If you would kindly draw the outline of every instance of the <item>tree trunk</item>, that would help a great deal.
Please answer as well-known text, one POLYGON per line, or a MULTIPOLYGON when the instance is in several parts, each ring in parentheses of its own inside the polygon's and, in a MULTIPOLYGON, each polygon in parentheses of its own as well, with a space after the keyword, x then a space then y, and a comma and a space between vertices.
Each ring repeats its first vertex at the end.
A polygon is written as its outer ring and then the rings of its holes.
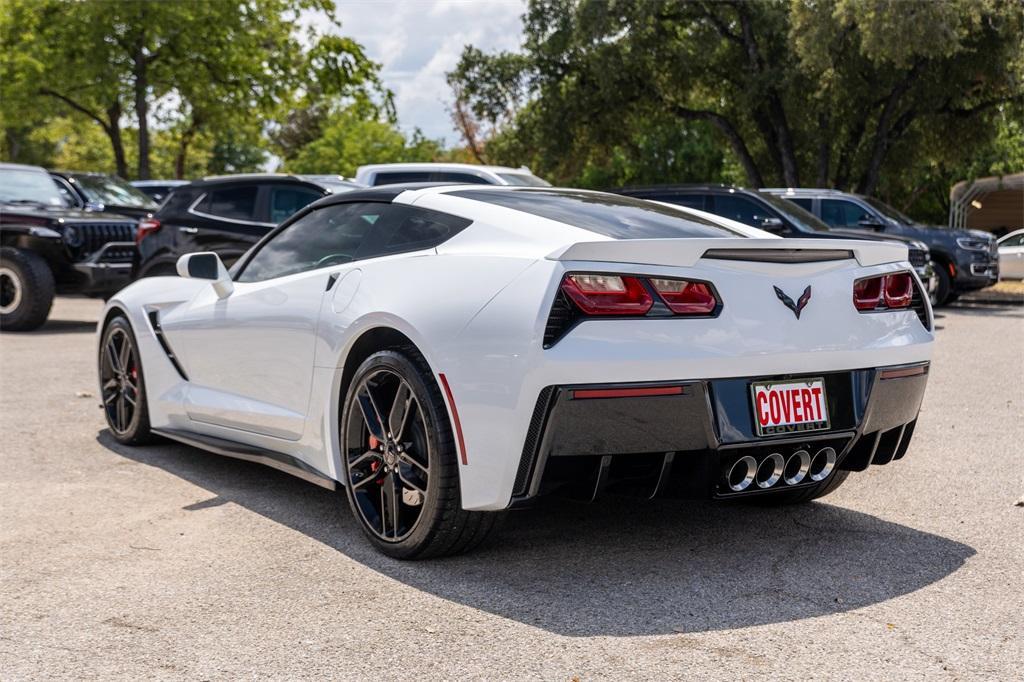
POLYGON ((199 123, 197 118, 194 113, 192 119, 187 129, 183 133, 179 141, 178 150, 176 154, 174 165, 175 179, 185 179, 185 170, 188 150, 199 128, 199 123))
POLYGON ((148 76, 147 69, 148 63, 143 47, 143 34, 140 34, 136 44, 133 56, 134 94, 135 111, 138 121, 138 179, 143 180, 150 179, 150 140, 148 124, 148 76))
POLYGON ((765 183, 758 167, 744 140, 732 122, 723 116, 712 111, 687 109, 682 107, 676 107, 675 111, 678 116, 687 119, 698 119, 710 121, 726 138, 744 169, 749 185, 754 188, 763 187, 765 183))
POLYGON ((116 103, 107 109, 108 123, 105 128, 111 143, 114 156, 116 170, 116 174, 123 178, 128 178, 128 168, 120 126, 121 108, 119 103, 116 103))
POLYGON ((894 125, 894 120, 901 98, 910 88, 921 66, 921 62, 917 62, 893 88, 886 100, 878 120, 872 145, 871 157, 858 183, 857 192, 867 195, 874 193, 880 174, 881 166, 886 156, 892 141, 890 134, 894 125))
POLYGON ((828 186, 829 170, 831 155, 831 136, 829 133, 829 116, 823 113, 819 115, 818 123, 819 125, 819 136, 818 157, 816 187, 823 188, 828 186))

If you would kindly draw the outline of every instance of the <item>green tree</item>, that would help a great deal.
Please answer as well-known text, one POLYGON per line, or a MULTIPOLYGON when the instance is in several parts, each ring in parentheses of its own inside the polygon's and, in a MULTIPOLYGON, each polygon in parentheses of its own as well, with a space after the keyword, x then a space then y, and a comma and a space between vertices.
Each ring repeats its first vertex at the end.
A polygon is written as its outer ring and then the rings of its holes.
POLYGON ((296 173, 320 173, 353 176, 358 166, 371 163, 408 162, 437 160, 442 152, 440 143, 426 138, 417 130, 406 138, 390 121, 366 117, 366 111, 358 107, 352 107, 329 114, 319 128, 319 135, 284 158, 284 170, 296 173))
POLYGON ((170 131, 178 135, 173 174, 184 175, 190 147, 201 135, 219 136, 253 121, 271 118, 303 91, 309 92, 326 85, 325 94, 368 99, 379 85, 376 79, 377 65, 367 59, 358 43, 333 35, 297 35, 300 13, 307 11, 333 12, 333 0, 209 0, 205 2, 144 2, 121 0, 74 2, 67 0, 6 0, 0 8, 0 33, 5 43, 0 65, 0 109, 10 154, 24 135, 25 112, 33 122, 70 111, 97 124, 109 140, 117 174, 129 175, 125 123, 133 124, 137 160, 136 177, 151 176, 154 144, 152 126, 156 121, 163 137, 170 131), (42 116, 29 110, 49 101, 42 116))
POLYGON ((726 144, 748 184, 823 185, 874 193, 886 173, 921 167, 930 155, 962 156, 971 145, 995 137, 1000 113, 1022 97, 1022 18, 1019 3, 999 0, 806 0, 750 2, 676 2, 672 0, 531 0, 524 18, 524 52, 488 55, 468 46, 451 78, 457 102, 495 132, 489 139, 497 149, 514 150, 541 161, 537 170, 569 183, 583 177, 593 149, 625 149, 648 136, 652 127, 711 131, 726 144), (937 144, 940 134, 962 144, 937 144))

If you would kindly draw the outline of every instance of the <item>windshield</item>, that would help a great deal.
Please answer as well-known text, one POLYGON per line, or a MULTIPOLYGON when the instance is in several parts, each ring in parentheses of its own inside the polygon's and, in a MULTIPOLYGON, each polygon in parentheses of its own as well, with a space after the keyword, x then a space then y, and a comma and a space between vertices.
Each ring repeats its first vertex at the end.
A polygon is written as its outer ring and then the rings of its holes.
POLYGON ((829 226, 808 211, 797 204, 765 192, 761 192, 760 195, 799 229, 807 231, 829 232, 829 226))
POLYGON ((908 225, 913 225, 913 220, 890 206, 872 197, 861 197, 875 209, 885 217, 895 224, 908 225))
POLYGON ((155 209, 156 205, 147 195, 119 178, 105 175, 83 175, 71 175, 74 182, 78 185, 88 201, 107 205, 131 207, 146 209, 155 209))
POLYGON ((531 174, 525 173, 497 173, 498 177, 510 185, 517 186, 546 187, 551 187, 549 183, 531 174))
POLYGON ((48 173, 39 170, 10 168, 2 168, 0 174, 0 201, 10 203, 15 202, 36 203, 48 206, 64 207, 67 203, 62 199, 59 189, 48 173))

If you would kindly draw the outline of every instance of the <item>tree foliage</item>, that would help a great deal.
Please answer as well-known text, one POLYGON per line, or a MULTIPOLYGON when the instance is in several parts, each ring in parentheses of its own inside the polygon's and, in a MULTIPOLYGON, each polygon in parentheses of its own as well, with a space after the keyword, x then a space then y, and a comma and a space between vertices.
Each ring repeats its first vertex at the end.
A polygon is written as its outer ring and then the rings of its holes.
MULTIPOLYGON (((559 182, 574 183, 599 177, 592 168, 661 135, 667 152, 688 154, 703 173, 711 157, 680 148, 679 130, 726 145, 731 159, 704 180, 725 179, 737 168, 748 185, 827 186, 873 193, 940 160, 948 166, 963 165, 978 148, 997 138, 1006 118, 1021 114, 1024 22, 1019 3, 1008 0, 765 0, 760 2, 647 0, 531 0, 524 18, 525 45, 520 53, 487 54, 468 46, 450 77, 458 109, 470 113, 474 130, 490 131, 485 144, 470 141, 498 161, 530 164, 559 182)), ((635 156, 635 177, 656 176, 665 158, 645 152, 635 156)), ((679 177, 669 168, 666 180, 679 177)))
POLYGON ((256 155, 252 144, 275 119, 311 102, 361 101, 390 109, 390 96, 378 79, 379 66, 367 58, 358 42, 334 34, 298 33, 298 16, 303 11, 333 12, 333 0, 208 0, 204 2, 140 2, 136 0, 74 1, 66 0, 6 0, 0 8, 0 34, 4 47, 0 60, 0 122, 4 129, 4 155, 15 159, 32 157, 41 151, 30 139, 34 130, 61 115, 96 124, 109 141, 114 170, 122 176, 150 177, 155 153, 172 159, 173 168, 160 170, 179 177, 188 173, 190 153, 205 154, 227 167, 250 165, 256 155), (128 169, 131 155, 136 160, 134 174, 128 169))
POLYGON ((357 107, 351 107, 328 115, 321 125, 318 136, 296 150, 293 156, 284 159, 284 169, 290 172, 315 174, 320 173, 339 174, 352 177, 359 165, 374 163, 437 161, 441 153, 441 143, 425 138, 418 130, 407 138, 388 120, 369 118, 357 107))

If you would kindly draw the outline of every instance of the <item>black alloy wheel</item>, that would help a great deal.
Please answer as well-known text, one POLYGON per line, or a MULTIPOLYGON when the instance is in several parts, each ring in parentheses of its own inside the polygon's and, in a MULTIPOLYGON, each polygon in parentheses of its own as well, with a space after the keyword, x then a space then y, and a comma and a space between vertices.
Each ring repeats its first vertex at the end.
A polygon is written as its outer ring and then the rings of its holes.
POLYGON ((359 515, 368 530, 384 542, 398 542, 410 535, 420 518, 429 486, 431 454, 422 410, 409 384, 400 374, 388 369, 380 368, 364 376, 355 390, 355 401, 359 409, 350 411, 348 432, 351 436, 346 459, 348 479, 359 515))
POLYGON ((413 346, 374 353, 358 367, 344 397, 340 426, 345 489, 349 505, 362 530, 377 549, 393 558, 408 559, 444 556, 468 551, 483 542, 502 516, 500 512, 465 511, 460 504, 458 454, 446 405, 430 367, 413 346))
POLYGON ((148 440, 150 431, 141 364, 133 333, 127 320, 118 316, 108 325, 102 338, 99 356, 99 371, 102 405, 108 426, 113 436, 122 443, 137 444, 148 440))

